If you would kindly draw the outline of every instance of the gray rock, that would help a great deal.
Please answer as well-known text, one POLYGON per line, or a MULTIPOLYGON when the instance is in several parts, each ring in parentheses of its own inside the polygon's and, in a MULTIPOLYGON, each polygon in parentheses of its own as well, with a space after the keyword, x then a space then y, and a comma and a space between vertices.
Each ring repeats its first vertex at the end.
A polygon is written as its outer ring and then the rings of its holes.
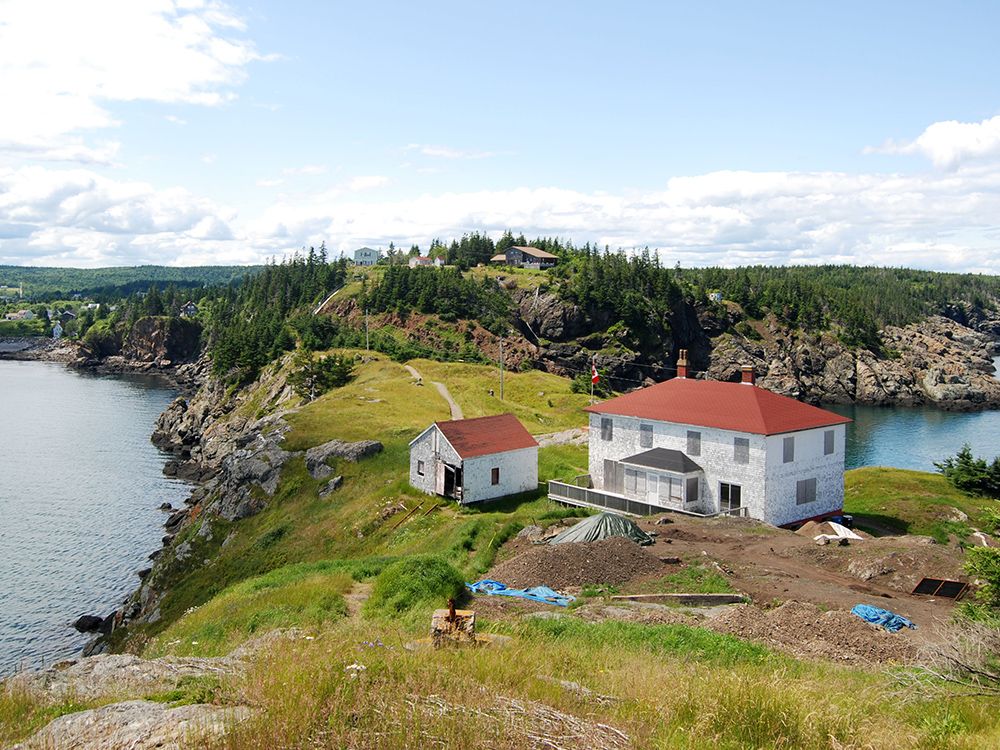
POLYGON ((323 488, 320 489, 319 494, 319 498, 325 498, 340 488, 343 482, 343 477, 338 475, 325 484, 323 488))
POLYGON ((381 442, 374 440, 367 440, 355 442, 346 442, 338 440, 333 440, 306 450, 306 468, 315 479, 324 479, 333 472, 327 463, 330 458, 338 458, 354 462, 377 454, 383 450, 381 442))
POLYGON ((44 748, 73 748, 79 750, 180 750, 187 747, 203 746, 223 736, 229 727, 248 718, 252 714, 247 707, 223 707, 201 704, 172 707, 166 704, 142 700, 134 700, 62 716, 54 720, 24 743, 14 746, 13 750, 40 750, 44 748))
POLYGON ((104 618, 93 615, 81 615, 72 625, 77 631, 82 633, 97 632, 100 628, 104 621, 104 618))

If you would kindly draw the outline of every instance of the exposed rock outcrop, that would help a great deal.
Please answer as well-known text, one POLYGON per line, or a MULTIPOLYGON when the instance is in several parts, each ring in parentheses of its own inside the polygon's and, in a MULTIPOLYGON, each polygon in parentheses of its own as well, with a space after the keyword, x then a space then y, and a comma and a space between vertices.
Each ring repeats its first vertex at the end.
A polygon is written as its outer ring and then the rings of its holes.
POLYGON ((72 748, 76 750, 174 750, 207 744, 221 737, 230 726, 248 718, 252 714, 248 707, 226 707, 202 704, 173 707, 167 704, 144 700, 135 700, 70 714, 55 719, 26 742, 14 746, 11 750, 49 750, 53 748, 72 748))
POLYGON ((383 446, 381 442, 374 440, 367 440, 356 442, 348 442, 333 440, 309 449, 305 452, 306 468, 315 479, 324 479, 332 474, 332 469, 328 464, 328 460, 332 458, 339 458, 353 462, 375 455, 383 450, 383 446))

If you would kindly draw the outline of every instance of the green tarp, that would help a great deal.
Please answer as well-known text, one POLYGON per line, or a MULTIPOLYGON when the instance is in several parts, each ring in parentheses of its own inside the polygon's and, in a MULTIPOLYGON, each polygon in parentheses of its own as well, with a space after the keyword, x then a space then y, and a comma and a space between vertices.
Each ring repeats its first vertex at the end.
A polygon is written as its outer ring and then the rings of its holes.
POLYGON ((603 512, 585 519, 551 539, 549 544, 556 544, 574 542, 591 542, 614 536, 620 536, 628 538, 642 545, 652 544, 653 539, 639 528, 634 522, 624 517, 611 513, 603 512))

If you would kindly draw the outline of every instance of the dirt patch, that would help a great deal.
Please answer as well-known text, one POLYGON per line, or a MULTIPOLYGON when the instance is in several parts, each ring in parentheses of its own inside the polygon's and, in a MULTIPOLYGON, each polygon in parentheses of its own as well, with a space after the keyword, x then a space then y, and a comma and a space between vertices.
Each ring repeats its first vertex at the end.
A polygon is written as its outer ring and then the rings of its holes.
POLYGON ((917 649, 906 630, 894 634, 865 622, 848 611, 823 611, 811 603, 789 601, 776 608, 767 610, 751 605, 736 605, 721 613, 706 625, 711 629, 755 641, 805 658, 821 658, 860 665, 899 662, 907 663, 916 660, 917 649))
POLYGON ((597 542, 573 543, 554 545, 536 545, 524 552, 495 566, 487 576, 508 586, 521 587, 545 585, 555 589, 593 584, 621 584, 641 576, 663 571, 667 568, 658 558, 630 540, 620 537, 612 537, 597 542))
POLYGON ((701 625, 704 618, 691 614, 680 608, 654 604, 644 604, 624 602, 611 604, 602 601, 585 604, 574 610, 573 614, 588 622, 600 622, 611 620, 633 622, 649 625, 675 624, 692 625, 701 625))

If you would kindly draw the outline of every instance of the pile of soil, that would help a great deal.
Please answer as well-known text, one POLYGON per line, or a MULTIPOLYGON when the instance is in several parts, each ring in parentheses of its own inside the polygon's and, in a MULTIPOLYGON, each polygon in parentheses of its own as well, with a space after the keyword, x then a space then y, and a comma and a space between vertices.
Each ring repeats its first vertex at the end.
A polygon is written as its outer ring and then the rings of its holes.
POLYGON ((916 658, 917 649, 905 630, 895 634, 869 624, 847 611, 822 611, 813 604, 789 600, 777 608, 767 610, 751 605, 734 605, 707 624, 710 629, 762 643, 801 657, 819 657, 837 661, 858 664, 881 664, 889 662, 911 662, 916 658))
POLYGON ((646 605, 623 601, 611 603, 599 602, 587 603, 573 611, 574 615, 588 622, 602 622, 610 620, 632 622, 650 625, 673 624, 700 625, 703 618, 689 613, 682 608, 656 604, 646 605))
POLYGON ((635 578, 662 571, 666 567, 661 561, 634 542, 623 537, 612 537, 595 542, 537 545, 517 556, 497 564, 487 576, 511 587, 527 587, 543 585, 556 589, 591 584, 622 584, 635 578))

